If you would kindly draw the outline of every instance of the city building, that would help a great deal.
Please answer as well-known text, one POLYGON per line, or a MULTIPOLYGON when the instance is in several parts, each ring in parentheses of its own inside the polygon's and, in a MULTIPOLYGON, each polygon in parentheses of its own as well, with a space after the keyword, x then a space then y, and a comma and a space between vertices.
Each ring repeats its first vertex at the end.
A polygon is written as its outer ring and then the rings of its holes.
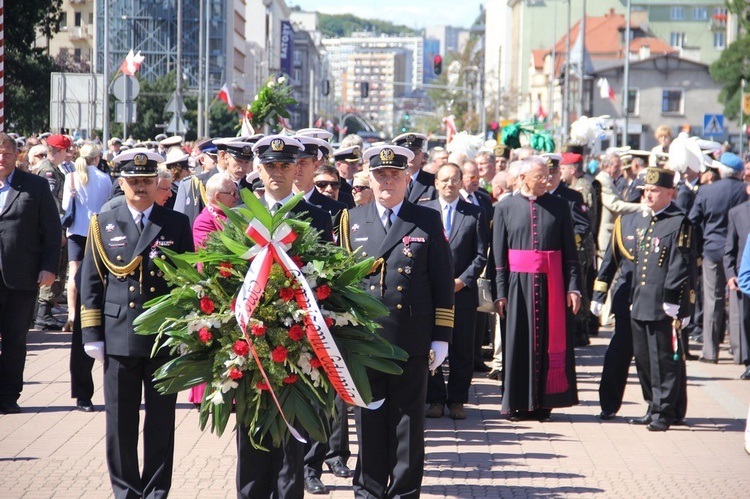
POLYGON ((62 70, 70 72, 90 72, 95 54, 95 0, 64 0, 61 6, 60 31, 48 39, 39 33, 36 43, 36 47, 46 47, 50 57, 52 57, 62 70))

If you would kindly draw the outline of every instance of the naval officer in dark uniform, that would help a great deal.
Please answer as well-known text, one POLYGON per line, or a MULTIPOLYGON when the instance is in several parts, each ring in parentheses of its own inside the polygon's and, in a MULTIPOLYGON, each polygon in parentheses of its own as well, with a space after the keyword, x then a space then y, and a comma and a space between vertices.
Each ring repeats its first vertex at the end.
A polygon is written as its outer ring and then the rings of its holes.
POLYGON ((672 340, 679 332, 681 319, 690 317, 691 309, 689 298, 691 239, 690 223, 685 214, 671 202, 674 192, 674 171, 649 167, 646 174, 643 201, 651 210, 651 216, 640 218, 636 226, 635 271, 633 278, 631 321, 636 362, 639 367, 638 372, 644 394, 651 390, 651 399, 647 413, 644 417, 630 420, 632 424, 645 424, 650 431, 665 431, 684 416, 686 407, 686 387, 685 364, 681 342, 672 340))
POLYGON ((153 203, 157 188, 157 162, 162 161, 161 155, 146 149, 133 149, 119 155, 113 160, 120 165, 121 176, 118 181, 124 193, 126 202, 114 209, 92 217, 81 273, 81 323, 84 348, 89 356, 104 362, 104 393, 106 413, 106 455, 115 498, 166 497, 170 489, 172 474, 176 394, 162 395, 156 389, 152 374, 171 358, 168 351, 160 350, 151 358, 155 336, 141 336, 134 333, 133 322, 143 311, 143 303, 169 292, 169 288, 154 260, 167 258, 160 249, 167 248, 178 253, 193 251, 193 241, 188 217, 153 203), (139 415, 142 395, 145 400, 143 472, 139 471, 138 451, 139 415))
POLYGON ((407 148, 413 153, 413 157, 408 164, 408 172, 410 176, 410 181, 405 195, 407 200, 413 203, 424 202, 437 199, 438 195, 435 186, 435 175, 421 169, 426 162, 423 149, 427 139, 425 135, 417 133, 405 133, 394 138, 391 142, 395 145, 407 148))
POLYGON ((359 249, 361 256, 377 258, 371 274, 365 281, 371 294, 381 300, 391 313, 376 320, 383 327, 377 331, 409 354, 401 375, 390 375, 378 372, 369 372, 374 400, 384 399, 384 404, 376 410, 355 409, 359 452, 354 478, 355 497, 419 497, 424 467, 424 419, 428 371, 436 369, 446 357, 453 327, 454 275, 450 247, 444 233, 440 214, 432 209, 413 204, 404 198, 409 179, 406 169, 414 154, 407 148, 386 145, 369 149, 365 154, 370 166, 369 174, 375 202, 343 213, 340 232, 343 245, 351 250, 359 249), (430 363, 429 354, 432 348, 435 358, 430 363))
POLYGON ((218 168, 218 149, 212 140, 207 140, 198 146, 201 152, 198 157, 201 164, 201 172, 191 176, 187 177, 180 182, 173 205, 175 210, 188 216, 192 225, 194 221, 208 203, 205 190, 208 179, 212 176, 224 170, 218 168))

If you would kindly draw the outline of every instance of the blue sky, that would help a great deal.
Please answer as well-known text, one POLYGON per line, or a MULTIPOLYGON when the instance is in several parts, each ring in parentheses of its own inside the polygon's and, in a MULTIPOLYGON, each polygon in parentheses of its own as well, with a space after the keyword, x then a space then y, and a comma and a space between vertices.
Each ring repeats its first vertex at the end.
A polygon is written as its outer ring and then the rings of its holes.
POLYGON ((414 28, 422 28, 435 25, 448 25, 468 28, 479 14, 479 6, 484 2, 480 0, 370 0, 366 2, 348 0, 287 0, 288 5, 299 5, 303 10, 312 11, 317 11, 330 14, 350 13, 362 18, 386 20, 414 28))

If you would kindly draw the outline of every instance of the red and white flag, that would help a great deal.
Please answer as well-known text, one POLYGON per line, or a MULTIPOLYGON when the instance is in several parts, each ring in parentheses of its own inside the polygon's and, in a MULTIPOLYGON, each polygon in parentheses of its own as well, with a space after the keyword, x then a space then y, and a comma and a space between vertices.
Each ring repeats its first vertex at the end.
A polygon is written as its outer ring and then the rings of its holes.
POLYGON ((285 129, 289 130, 293 130, 290 122, 286 119, 280 115, 277 115, 277 120, 280 125, 285 129))
POLYGON ((455 115, 451 115, 443 118, 443 122, 446 128, 446 144, 450 143, 457 132, 455 122, 455 115))
POLYGON ((542 121, 542 120, 546 119, 547 115, 546 111, 543 109, 542 102, 540 97, 537 98, 535 117, 536 116, 537 120, 542 121))
POLYGON ((129 76, 134 76, 138 70, 145 57, 141 55, 140 50, 135 55, 132 49, 131 49, 125 59, 120 66, 120 70, 122 74, 129 76))
POLYGON ((613 88, 609 84, 606 78, 602 77, 597 81, 597 85, 599 88, 600 98, 607 98, 610 100, 615 100, 615 92, 613 88))
POLYGON ((225 83, 221 88, 218 93, 217 98, 225 102, 229 108, 230 111, 233 111, 235 108, 232 101, 227 84, 225 83))

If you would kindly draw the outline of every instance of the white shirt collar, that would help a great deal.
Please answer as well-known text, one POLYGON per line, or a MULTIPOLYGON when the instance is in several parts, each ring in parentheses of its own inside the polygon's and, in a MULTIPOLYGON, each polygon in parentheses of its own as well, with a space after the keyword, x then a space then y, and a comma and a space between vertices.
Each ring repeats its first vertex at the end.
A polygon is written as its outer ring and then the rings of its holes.
POLYGON ((131 214, 134 221, 137 219, 138 215, 142 213, 144 222, 150 218, 150 215, 153 209, 153 202, 145 211, 141 212, 132 207, 126 203, 126 205, 131 214))
POLYGON ((456 197, 456 199, 455 199, 450 203, 445 202, 442 198, 438 198, 441 206, 441 210, 445 210, 446 206, 450 205, 455 212, 456 208, 456 207, 460 198, 461 197, 456 197))
POLYGON ((264 194, 264 199, 268 208, 272 208, 277 202, 283 205, 287 202, 293 198, 294 194, 293 192, 281 200, 277 200, 271 197, 267 191, 264 194))
MULTIPOLYGON (((384 207, 376 201, 375 204, 380 220, 384 220, 386 207, 384 207)), ((397 216, 403 204, 403 201, 398 204, 392 208, 391 208, 394 216, 397 216)))

